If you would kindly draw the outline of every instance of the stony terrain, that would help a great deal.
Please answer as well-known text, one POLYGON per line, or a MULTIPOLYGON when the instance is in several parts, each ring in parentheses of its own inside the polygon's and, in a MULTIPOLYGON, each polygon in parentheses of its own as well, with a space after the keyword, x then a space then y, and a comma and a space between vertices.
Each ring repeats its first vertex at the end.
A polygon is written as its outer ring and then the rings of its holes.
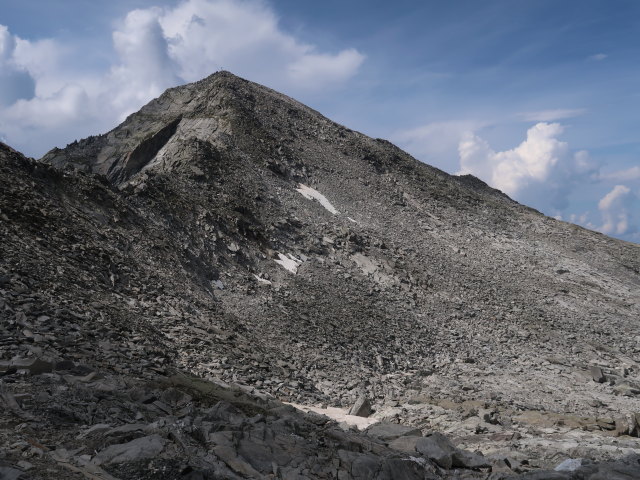
POLYGON ((276 92, 222 72, 196 83, 169 90, 107 134, 76 142, 37 161, 0 145, 0 478, 591 478, 640 478, 640 247, 543 216, 472 177, 454 177, 417 161, 388 142, 359 134, 276 92), (358 433, 353 416, 338 424, 317 413, 304 413, 280 402, 328 413, 327 406, 349 410, 359 398, 371 401, 370 428, 358 433))

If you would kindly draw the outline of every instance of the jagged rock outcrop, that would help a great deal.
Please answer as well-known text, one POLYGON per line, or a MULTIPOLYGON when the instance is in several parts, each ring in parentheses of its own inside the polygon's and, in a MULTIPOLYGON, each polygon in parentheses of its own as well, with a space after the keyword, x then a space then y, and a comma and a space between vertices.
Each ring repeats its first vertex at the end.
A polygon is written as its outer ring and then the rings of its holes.
POLYGON ((471 478, 490 468, 503 478, 555 466, 566 458, 586 458, 574 472, 557 472, 558 478, 587 478, 600 468, 637 469, 640 393, 638 317, 640 313, 640 247, 546 217, 470 177, 454 177, 417 161, 388 142, 370 138, 336 124, 285 96, 222 71, 200 82, 168 90, 109 133, 51 151, 40 162, 27 159, 5 146, 0 147, 0 245, 0 302, 2 355, 0 366, 5 409, 0 447, 15 468, 18 457, 33 464, 34 478, 62 465, 84 476, 99 468, 118 478, 139 478, 154 465, 153 478, 209 478, 268 475, 320 477, 340 472, 346 478, 368 478, 405 467, 427 478, 471 478), (403 424, 426 433, 442 431, 469 454, 445 454, 477 463, 458 473, 405 446, 418 440, 395 439, 397 448, 373 435, 350 433, 273 405, 277 400, 350 409, 359 397, 372 400, 373 420, 403 424), (221 400, 227 409, 240 408, 234 396, 222 398, 220 381, 244 386, 264 419, 252 423, 253 409, 232 420, 207 413, 221 400), (306 458, 295 467, 272 447, 260 453, 241 453, 242 441, 260 436, 258 450, 287 434, 302 436, 290 458, 306 458), (204 401, 187 386, 170 384, 181 372, 216 381, 217 397, 204 401), (105 440, 100 423, 137 432, 105 440), (198 400, 172 404, 160 396, 171 389, 198 400), (212 430, 201 435, 198 420, 227 425, 211 440, 212 430), (95 427, 96 443, 91 449, 76 437, 95 427), (382 442, 380 447, 354 447, 354 442, 382 442), (194 452, 188 461, 177 462, 180 450, 194 452), (88 390, 104 392, 82 404, 88 390), (316 457, 308 455, 321 444, 329 446, 316 457), (616 464, 594 463, 627 457, 616 464), (477 449, 489 460, 473 457, 477 449), (300 435, 296 422, 306 425, 300 435))

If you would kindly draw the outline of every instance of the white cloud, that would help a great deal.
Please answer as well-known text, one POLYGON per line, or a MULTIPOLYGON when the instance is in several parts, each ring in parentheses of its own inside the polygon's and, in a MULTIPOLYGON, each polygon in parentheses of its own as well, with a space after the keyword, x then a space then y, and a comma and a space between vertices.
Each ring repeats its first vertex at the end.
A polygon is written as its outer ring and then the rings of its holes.
POLYGON ((341 82, 349 78, 355 74, 364 60, 364 56, 354 49, 342 50, 338 55, 308 53, 302 56, 296 61, 290 64, 288 68, 288 74, 290 79, 299 85, 304 85, 308 88, 317 89, 328 83, 341 82))
POLYGON ((539 123, 527 130, 527 138, 518 146, 510 150, 499 152, 494 151, 486 141, 474 134, 469 134, 459 143, 460 170, 457 174, 473 174, 518 200, 548 213, 556 214, 567 207, 569 193, 576 184, 589 178, 596 171, 586 151, 571 152, 566 142, 557 139, 563 131, 563 127, 557 123, 539 123))
POLYGON ((81 115, 82 108, 87 105, 89 100, 84 89, 77 85, 69 84, 53 94, 45 97, 36 97, 29 100, 19 100, 5 112, 5 117, 14 122, 14 127, 20 127, 24 128, 33 127, 52 128, 62 123, 74 121, 81 115))
POLYGON ((601 173, 598 177, 598 179, 608 181, 620 182, 640 180, 640 166, 635 166, 628 169, 615 171, 608 173, 601 173))
POLYGON ((597 61, 601 61, 605 60, 608 56, 607 54, 602 53, 598 53, 588 57, 588 60, 597 61))
POLYGON ((587 228, 594 229, 598 228, 593 224, 591 223, 590 219, 591 213, 588 211, 580 214, 573 213, 569 215, 569 221, 573 223, 585 226, 587 228))
POLYGON ((185 0, 172 7, 139 9, 129 12, 113 34, 113 43, 116 61, 103 71, 82 71, 68 67, 78 58, 95 53, 82 50, 82 45, 64 44, 52 39, 34 42, 11 35, 7 28, 0 25, 0 108, 0 136, 17 148, 33 155, 40 155, 52 147, 86 135, 101 133, 115 124, 169 87, 200 79, 221 68, 291 94, 297 94, 339 87, 356 74, 365 57, 355 49, 349 48, 333 53, 324 52, 283 31, 273 10, 262 0, 185 0))
POLYGON ((625 235, 633 233, 637 230, 632 212, 637 210, 638 197, 627 186, 621 185, 617 185, 599 201, 598 207, 602 215, 603 225, 598 229, 607 234, 625 235))
POLYGON ((450 171, 451 165, 457 164, 458 156, 458 147, 462 139, 475 130, 482 128, 484 124, 472 121, 446 121, 442 122, 433 122, 408 130, 396 132, 390 138, 411 154, 429 164, 450 171))
POLYGON ((522 120, 530 122, 551 122, 564 119, 571 118, 585 114, 587 109, 550 109, 552 110, 547 110, 532 112, 525 112, 518 115, 522 120))
POLYGON ((83 121, 90 120, 88 113, 88 96, 83 85, 71 81, 61 73, 64 69, 58 63, 66 51, 53 40, 28 41, 11 34, 6 26, 0 26, 0 137, 6 142, 28 154, 40 154, 49 149, 66 129, 72 130, 83 126, 83 121))
POLYGON ((170 45, 169 55, 179 66, 179 74, 187 81, 197 80, 218 69, 227 69, 282 89, 300 91, 323 88, 342 83, 354 75, 364 60, 364 56, 354 49, 346 49, 334 54, 319 52, 314 46, 301 42, 280 29, 274 12, 262 2, 240 2, 228 0, 188 0, 171 9, 158 13, 158 20, 170 45))
POLYGON ((113 33, 113 43, 120 60, 119 64, 114 66, 106 80, 108 90, 113 91, 114 95, 111 100, 112 105, 119 113, 119 120, 138 109, 141 105, 160 94, 169 86, 183 83, 176 73, 176 65, 169 56, 168 51, 169 45, 159 21, 161 10, 156 8, 146 10, 134 10, 127 15, 121 28, 113 33))
POLYGON ((16 61, 17 38, 11 35, 7 27, 0 25, 0 107, 7 106, 20 99, 29 98, 35 94, 35 81, 26 69, 16 61))

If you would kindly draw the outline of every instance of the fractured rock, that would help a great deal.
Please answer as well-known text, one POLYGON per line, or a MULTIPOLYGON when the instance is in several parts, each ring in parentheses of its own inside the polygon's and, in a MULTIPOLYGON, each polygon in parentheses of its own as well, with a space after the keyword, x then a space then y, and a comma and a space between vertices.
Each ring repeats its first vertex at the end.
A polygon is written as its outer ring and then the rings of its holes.
POLYGON ((366 434, 379 438, 382 440, 387 442, 392 441, 400 437, 409 436, 421 436, 421 429, 402 425, 381 422, 369 426, 365 431, 366 434))
POLYGON ((133 462, 139 460, 156 457, 163 450, 167 440, 156 434, 139 438, 123 444, 112 445, 101 451, 93 458, 92 463, 97 465, 115 463, 133 462))
POLYGON ((591 377, 592 377, 593 381, 597 382, 598 383, 605 383, 606 381, 606 377, 601 367, 595 366, 591 366, 589 369, 591 377))
POLYGON ((371 404, 368 398, 364 397, 359 397, 352 407, 349 411, 349 415, 364 417, 368 417, 372 413, 372 409, 371 404))
POLYGON ((453 444, 443 435, 439 433, 434 433, 428 436, 423 437, 416 442, 415 446, 415 450, 429 459, 433 461, 443 468, 448 469, 452 468, 453 464, 453 455, 457 450, 453 444))
POLYGON ((48 373, 53 371, 53 365, 51 362, 38 358, 16 358, 11 361, 11 366, 15 367, 18 370, 23 370, 27 371, 32 375, 38 375, 44 373, 48 373))
POLYGON ((567 459, 563 461, 554 468, 554 471, 565 472, 572 472, 576 470, 581 467, 583 463, 583 459, 578 458, 576 459, 567 459))

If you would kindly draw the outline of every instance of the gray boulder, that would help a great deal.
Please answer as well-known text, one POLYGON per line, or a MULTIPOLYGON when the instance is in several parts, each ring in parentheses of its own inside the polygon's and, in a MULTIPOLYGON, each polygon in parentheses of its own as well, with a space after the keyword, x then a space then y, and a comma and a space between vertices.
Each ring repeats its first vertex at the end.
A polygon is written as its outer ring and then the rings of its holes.
POLYGON ((421 436, 421 429, 397 424, 385 423, 377 423, 372 425, 365 430, 367 434, 378 438, 387 442, 392 441, 400 437, 411 436, 421 436))
POLYGON ((130 462, 143 459, 152 458, 161 453, 167 441, 167 440, 158 435, 149 435, 151 436, 142 437, 123 444, 112 445, 101 451, 94 458, 92 463, 99 465, 101 464, 130 462))
POLYGON ((449 469, 453 467, 453 455, 457 450, 447 437, 439 433, 434 433, 430 435, 422 438, 417 441, 415 447, 416 451, 431 460, 432 460, 442 468, 449 469))
POLYGON ((371 415, 372 411, 371 404, 367 397, 360 397, 349 411, 349 415, 351 415, 363 417, 367 417, 371 415))

